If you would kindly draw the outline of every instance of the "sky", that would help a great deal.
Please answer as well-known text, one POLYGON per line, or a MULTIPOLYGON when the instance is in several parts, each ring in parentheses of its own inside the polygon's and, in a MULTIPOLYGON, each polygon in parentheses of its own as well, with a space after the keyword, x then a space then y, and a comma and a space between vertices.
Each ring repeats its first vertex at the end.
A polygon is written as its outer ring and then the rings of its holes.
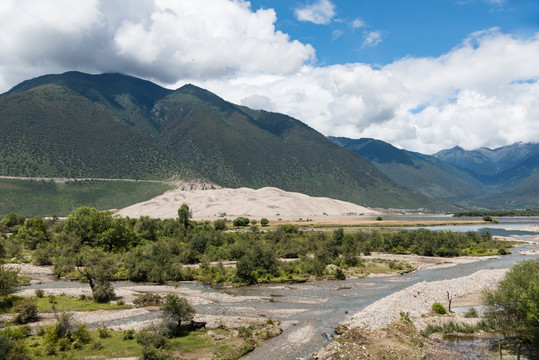
POLYGON ((428 154, 456 146, 471 149, 482 147, 495 148, 517 142, 539 142, 539 0, 251 0, 0 0, 0 94, 28 78, 74 70, 91 73, 118 72, 147 79, 171 89, 190 83, 208 89, 226 100, 253 108, 288 114, 326 135, 354 138, 369 137, 389 142, 398 147, 428 154))

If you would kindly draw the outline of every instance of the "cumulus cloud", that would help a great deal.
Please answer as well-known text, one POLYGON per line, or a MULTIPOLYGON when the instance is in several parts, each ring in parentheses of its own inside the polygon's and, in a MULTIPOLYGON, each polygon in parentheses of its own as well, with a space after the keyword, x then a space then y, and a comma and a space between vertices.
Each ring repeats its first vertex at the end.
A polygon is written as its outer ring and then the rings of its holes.
POLYGON ((323 67, 306 66, 298 73, 285 77, 264 78, 259 85, 254 81, 238 81, 232 86, 219 82, 207 82, 202 85, 220 94, 226 94, 231 101, 243 98, 245 94, 259 94, 272 99, 270 110, 286 113, 299 119, 325 134, 355 138, 370 137, 381 139, 410 150, 431 153, 457 145, 470 149, 482 146, 497 147, 520 141, 538 142, 539 128, 536 124, 539 117, 539 104, 536 100, 539 95, 539 69, 535 65, 539 56, 539 33, 526 41, 493 30, 472 34, 453 50, 436 58, 405 58, 380 68, 358 63, 323 67))
POLYGON ((315 53, 313 47, 290 39, 288 35, 275 29, 276 14, 272 9, 252 11, 249 2, 241 0, 179 0, 175 1, 155 0, 138 0, 127 3, 117 0, 100 1, 96 0, 79 0, 75 2, 67 0, 4 0, 0 9, 0 68, 10 68, 11 72, 2 72, 1 84, 23 79, 30 73, 43 73, 60 71, 67 68, 93 72, 122 72, 149 78, 170 84, 186 78, 210 79, 236 76, 246 73, 257 73, 288 74, 296 72, 306 63, 314 61, 315 53))
POLYGON ((294 13, 297 19, 301 21, 310 22, 317 24, 329 24, 335 15, 335 5, 331 1, 327 0, 319 0, 313 3, 305 4, 295 9, 294 13))

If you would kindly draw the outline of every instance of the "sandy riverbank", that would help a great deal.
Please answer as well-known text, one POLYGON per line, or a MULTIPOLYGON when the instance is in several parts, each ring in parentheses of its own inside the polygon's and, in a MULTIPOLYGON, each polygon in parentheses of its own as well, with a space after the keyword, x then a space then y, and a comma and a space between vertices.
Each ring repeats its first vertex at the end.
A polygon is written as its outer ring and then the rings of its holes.
POLYGON ((392 294, 374 303, 348 318, 342 325, 347 328, 361 327, 369 329, 379 329, 400 318, 400 312, 408 312, 413 319, 429 313, 434 302, 439 302, 447 306, 447 292, 455 298, 469 294, 476 293, 484 288, 493 287, 502 279, 507 270, 505 269, 497 269, 495 270, 481 270, 469 276, 455 279, 431 282, 420 282, 398 292, 392 294))

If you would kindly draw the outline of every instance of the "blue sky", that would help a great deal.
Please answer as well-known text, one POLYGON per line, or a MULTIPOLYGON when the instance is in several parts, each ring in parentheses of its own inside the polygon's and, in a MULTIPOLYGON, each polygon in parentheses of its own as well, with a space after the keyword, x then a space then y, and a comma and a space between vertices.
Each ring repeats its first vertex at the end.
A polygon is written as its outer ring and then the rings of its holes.
POLYGON ((306 20, 300 21, 295 14, 296 9, 318 3, 315 1, 253 0, 250 4, 254 10, 261 8, 274 8, 277 14, 276 28, 303 43, 310 43, 316 50, 319 64, 364 63, 385 65, 406 56, 414 56, 418 57, 431 56, 436 57, 452 49, 471 33, 491 28, 499 28, 501 32, 514 34, 520 37, 528 37, 537 31, 539 23, 539 1, 533 0, 499 1, 477 0, 336 0, 332 1, 334 16, 328 17, 327 24, 316 24, 306 20), (379 43, 365 44, 365 38, 372 33, 380 33, 379 43))
POLYGON ((467 149, 504 146, 520 141, 536 143, 539 139, 539 0, 166 0, 1 0, 0 5, 0 94, 26 79, 46 74, 77 70, 92 73, 119 72, 150 80, 172 89, 191 83, 209 90, 229 101, 258 109, 288 114, 326 135, 377 138, 403 148, 430 154, 457 145, 467 149))

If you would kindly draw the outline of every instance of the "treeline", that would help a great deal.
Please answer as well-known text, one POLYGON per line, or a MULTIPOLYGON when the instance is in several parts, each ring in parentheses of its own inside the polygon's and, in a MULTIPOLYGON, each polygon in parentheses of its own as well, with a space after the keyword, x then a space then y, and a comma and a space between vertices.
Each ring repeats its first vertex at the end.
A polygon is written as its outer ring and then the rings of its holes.
POLYGON ((140 282, 162 283, 168 281, 198 280, 213 284, 229 283, 248 284, 270 281, 299 281, 312 277, 337 276, 336 267, 341 271, 353 267, 363 267, 360 255, 367 255, 374 251, 387 253, 416 254, 430 256, 445 256, 506 254, 510 243, 494 240, 488 232, 481 235, 475 232, 461 233, 446 231, 437 232, 424 229, 409 231, 404 230, 391 232, 373 231, 345 232, 342 228, 329 232, 301 231, 297 225, 286 224, 275 227, 264 227, 262 232, 253 220, 241 231, 226 231, 234 224, 229 221, 192 221, 188 207, 184 205, 179 210, 178 218, 161 220, 143 216, 137 219, 117 216, 109 212, 101 212, 93 208, 81 207, 70 214, 67 219, 33 217, 28 219, 12 213, 0 220, 0 258, 16 261, 31 261, 38 265, 53 265, 55 275, 87 280, 96 296, 106 301, 113 296, 109 281, 124 279, 140 282), (236 267, 225 267, 222 261, 236 261, 236 267), (281 261, 280 258, 295 258, 297 261, 281 261))
POLYGON ((527 209, 525 210, 502 210, 480 211, 472 211, 458 212, 453 214, 453 217, 484 217, 491 216, 503 217, 526 216, 539 216, 539 209, 527 209))

